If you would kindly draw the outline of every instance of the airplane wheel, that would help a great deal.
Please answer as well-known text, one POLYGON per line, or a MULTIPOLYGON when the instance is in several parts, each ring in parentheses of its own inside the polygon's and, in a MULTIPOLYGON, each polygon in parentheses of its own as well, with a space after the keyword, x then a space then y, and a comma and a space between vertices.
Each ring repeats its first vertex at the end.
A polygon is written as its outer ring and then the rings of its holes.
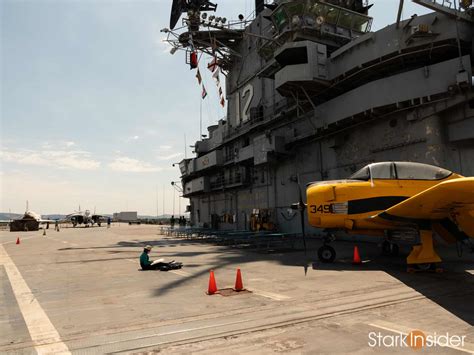
POLYGON ((416 264, 416 268, 421 271, 427 271, 431 269, 435 265, 432 263, 425 263, 421 264, 416 264))
POLYGON ((326 245, 324 245, 318 249, 318 256, 320 260, 324 263, 331 263, 335 260, 336 254, 336 253, 335 249, 330 246, 326 245))
POLYGON ((399 247, 398 245, 394 243, 390 243, 389 241, 384 241, 382 244, 382 254, 388 256, 397 256, 399 253, 399 247))

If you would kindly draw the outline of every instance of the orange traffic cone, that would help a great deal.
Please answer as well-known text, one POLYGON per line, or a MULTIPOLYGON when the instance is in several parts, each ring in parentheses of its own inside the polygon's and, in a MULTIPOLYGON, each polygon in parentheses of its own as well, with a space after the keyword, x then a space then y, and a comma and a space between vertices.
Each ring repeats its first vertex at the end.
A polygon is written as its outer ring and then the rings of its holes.
POLYGON ((239 267, 237 270, 235 285, 234 290, 237 291, 241 291, 245 288, 243 288, 243 284, 242 280, 241 271, 239 267))
POLYGON ((16 243, 16 244, 20 244, 20 239, 18 236, 16 243))
POLYGON ((362 264, 361 257, 360 259, 359 251, 357 246, 355 246, 354 249, 353 263, 354 265, 358 264, 362 264))
POLYGON ((214 294, 218 291, 214 274, 214 271, 212 270, 210 270, 210 276, 209 281, 208 290, 207 294, 209 295, 213 295, 214 294))

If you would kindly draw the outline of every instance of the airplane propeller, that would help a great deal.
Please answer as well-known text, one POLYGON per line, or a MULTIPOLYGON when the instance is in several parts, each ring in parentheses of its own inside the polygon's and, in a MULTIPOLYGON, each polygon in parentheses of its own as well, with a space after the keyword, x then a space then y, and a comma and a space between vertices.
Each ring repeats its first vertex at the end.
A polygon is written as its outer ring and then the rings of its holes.
POLYGON ((301 228, 304 248, 305 256, 305 262, 304 266, 305 274, 306 276, 308 268, 307 253, 306 235, 305 230, 305 221, 304 217, 306 208, 306 204, 303 201, 303 196, 301 188, 299 179, 299 175, 297 175, 297 181, 299 197, 299 202, 297 203, 293 203, 290 207, 294 210, 298 210, 300 213, 301 228))

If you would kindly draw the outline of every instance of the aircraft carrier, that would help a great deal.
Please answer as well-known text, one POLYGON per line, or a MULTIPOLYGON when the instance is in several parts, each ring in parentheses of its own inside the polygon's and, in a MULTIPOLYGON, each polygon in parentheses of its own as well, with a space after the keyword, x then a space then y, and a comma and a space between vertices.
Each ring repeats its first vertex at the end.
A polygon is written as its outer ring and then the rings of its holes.
POLYGON ((170 43, 177 49, 185 49, 189 61, 194 53, 204 52, 214 56, 219 71, 226 76, 227 116, 208 128, 208 135, 195 143, 196 157, 179 162, 184 196, 190 199, 189 211, 193 224, 218 229, 277 229, 283 232, 300 232, 299 214, 288 207, 298 200, 298 190, 310 182, 348 177, 367 163, 396 160, 421 162, 446 168, 466 176, 474 176, 474 94, 473 81, 474 53, 474 8, 471 1, 412 0, 432 10, 429 14, 401 21, 402 0, 397 22, 375 32, 371 31, 370 3, 362 0, 303 0, 267 2, 255 0, 255 19, 233 24, 200 11, 212 10, 214 5, 205 1, 191 1, 183 20, 184 28, 170 43))

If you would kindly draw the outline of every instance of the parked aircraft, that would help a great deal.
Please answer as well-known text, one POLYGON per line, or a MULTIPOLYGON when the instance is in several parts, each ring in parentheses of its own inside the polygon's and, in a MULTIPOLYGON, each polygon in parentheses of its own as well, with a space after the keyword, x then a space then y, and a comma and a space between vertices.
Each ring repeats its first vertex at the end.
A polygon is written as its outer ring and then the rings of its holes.
POLYGON ((48 219, 44 219, 38 214, 32 211, 27 210, 21 219, 17 219, 10 222, 10 231, 37 231, 40 225, 46 224, 46 228, 49 228, 49 223, 55 223, 55 220, 48 219))
POLYGON ((68 215, 65 218, 66 221, 70 221, 73 225, 73 227, 75 227, 82 224, 86 227, 92 226, 96 224, 100 227, 105 218, 104 216, 95 214, 95 213, 91 215, 90 210, 81 211, 79 206, 79 211, 76 212, 68 215))
POLYGON ((382 162, 368 165, 358 171, 348 179, 310 183, 307 187, 307 206, 302 201, 292 207, 302 210, 306 207, 310 225, 319 228, 324 228, 328 235, 324 245, 317 251, 321 262, 333 262, 337 253, 329 244, 331 231, 342 230, 352 234, 369 235, 384 238, 383 249, 386 253, 397 253, 399 240, 409 240, 413 249, 406 259, 409 269, 424 269, 436 268, 441 261, 433 246, 433 233, 438 233, 446 242, 472 245, 469 238, 474 238, 474 177, 465 177, 442 168, 425 164, 410 162, 382 162))

